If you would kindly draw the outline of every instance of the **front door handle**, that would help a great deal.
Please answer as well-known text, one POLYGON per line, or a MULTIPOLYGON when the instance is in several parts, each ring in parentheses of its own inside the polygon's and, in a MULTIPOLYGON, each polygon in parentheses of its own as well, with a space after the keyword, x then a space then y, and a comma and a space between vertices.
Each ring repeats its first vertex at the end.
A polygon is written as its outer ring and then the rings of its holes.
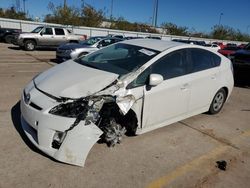
POLYGON ((216 80, 217 74, 213 74, 211 77, 212 80, 216 80))

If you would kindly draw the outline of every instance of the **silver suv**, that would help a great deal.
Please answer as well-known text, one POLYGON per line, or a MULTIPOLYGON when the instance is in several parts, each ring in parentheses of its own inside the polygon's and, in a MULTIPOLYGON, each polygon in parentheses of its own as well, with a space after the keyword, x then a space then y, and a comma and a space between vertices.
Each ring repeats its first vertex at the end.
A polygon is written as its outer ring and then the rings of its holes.
POLYGON ((31 32, 29 33, 22 33, 16 36, 14 41, 13 39, 13 44, 17 45, 21 47, 24 47, 24 49, 30 51, 35 50, 36 46, 52 47, 56 47, 63 43, 70 42, 77 42, 77 43, 81 40, 81 36, 72 34, 70 30, 63 28, 57 27, 43 26, 39 26, 31 32))

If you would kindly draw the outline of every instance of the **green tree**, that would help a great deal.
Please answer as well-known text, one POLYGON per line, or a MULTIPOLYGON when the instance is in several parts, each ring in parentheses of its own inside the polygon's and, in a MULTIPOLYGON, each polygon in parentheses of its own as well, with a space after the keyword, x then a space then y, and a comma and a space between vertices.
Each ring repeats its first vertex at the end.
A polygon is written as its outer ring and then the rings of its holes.
POLYGON ((81 14, 80 10, 74 7, 66 6, 60 6, 62 5, 55 7, 54 5, 51 1, 48 6, 48 8, 52 13, 46 15, 44 20, 45 22, 61 24, 68 25, 81 25, 81 14))
POLYGON ((161 26, 164 30, 165 28, 166 34, 173 35, 187 36, 188 34, 188 28, 184 26, 177 26, 176 24, 169 22, 165 22, 161 24, 161 26))
POLYGON ((227 26, 220 25, 216 25, 212 27, 211 35, 210 33, 211 38, 225 40, 243 41, 248 41, 250 40, 250 36, 247 34, 242 33, 239 29, 235 30, 234 28, 227 26))
POLYGON ((15 11, 17 10, 13 7, 10 8, 6 9, 4 9, 0 8, 0 17, 7 18, 15 19, 28 20, 32 20, 32 19, 28 17, 25 13, 20 11, 15 11))
POLYGON ((117 18, 119 19, 114 19, 112 22, 111 26, 109 27, 112 29, 124 30, 131 31, 143 32, 158 33, 156 29, 146 24, 142 23, 136 23, 138 22, 132 23, 126 20, 122 17, 117 18))
POLYGON ((83 24, 84 26, 95 27, 99 27, 103 21, 104 19, 104 12, 102 10, 98 10, 94 9, 95 8, 90 5, 85 5, 82 10, 82 18, 83 24))

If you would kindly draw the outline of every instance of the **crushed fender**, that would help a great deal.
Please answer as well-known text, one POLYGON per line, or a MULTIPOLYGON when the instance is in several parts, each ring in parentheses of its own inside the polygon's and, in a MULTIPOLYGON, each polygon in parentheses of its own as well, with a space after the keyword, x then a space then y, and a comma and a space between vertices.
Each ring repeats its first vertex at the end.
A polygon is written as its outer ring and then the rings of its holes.
POLYGON ((135 132, 137 125, 137 120, 130 117, 132 113, 128 113, 136 100, 134 96, 124 92, 123 84, 120 82, 115 82, 115 84, 105 88, 105 89, 90 96, 78 99, 68 99, 50 110, 50 113, 56 115, 76 118, 73 124, 64 132, 58 135, 59 138, 51 145, 58 150, 56 158, 60 161, 71 164, 80 166, 84 166, 85 161, 88 154, 93 145, 99 140, 106 143, 110 148, 121 142, 123 135, 127 132, 135 132), (130 118, 133 121, 129 122, 130 118))

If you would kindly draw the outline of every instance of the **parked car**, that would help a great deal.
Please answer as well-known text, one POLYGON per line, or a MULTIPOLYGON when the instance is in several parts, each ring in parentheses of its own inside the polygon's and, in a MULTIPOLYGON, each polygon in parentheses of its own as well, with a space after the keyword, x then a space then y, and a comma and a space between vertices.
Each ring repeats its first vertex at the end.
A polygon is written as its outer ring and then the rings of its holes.
POLYGON ((247 45, 242 49, 237 51, 233 54, 230 56, 232 56, 232 60, 234 69, 234 77, 236 82, 240 84, 248 85, 249 87, 250 83, 250 43, 247 45))
POLYGON ((247 44, 241 44, 237 46, 240 48, 244 48, 247 44))
POLYGON ((221 42, 212 42, 212 44, 215 44, 219 46, 221 50, 222 49, 227 46, 225 45, 221 42))
POLYGON ((225 47, 237 47, 237 44, 233 43, 227 43, 225 47))
POLYGON ((0 26, 0 41, 6 42, 7 43, 11 43, 11 42, 13 39, 13 35, 21 33, 21 30, 20 29, 6 28, 1 28, 0 26))
POLYGON ((13 44, 20 46, 20 47, 24 47, 25 50, 31 51, 36 49, 36 47, 56 47, 63 43, 68 42, 79 42, 82 38, 81 36, 72 34, 73 33, 69 30, 64 28, 57 27, 43 26, 39 26, 31 32, 29 33, 22 33, 16 36, 15 40, 13 40, 13 44))
POLYGON ((218 50, 218 52, 225 56, 229 58, 231 58, 231 55, 235 53, 237 50, 242 49, 238 47, 230 46, 232 47, 226 47, 222 49, 218 50))
POLYGON ((217 51, 221 49, 221 47, 219 45, 215 44, 205 44, 204 46, 211 49, 212 50, 217 51))
POLYGON ((151 39, 161 40, 161 37, 157 36, 148 36, 144 38, 151 39))
POLYGON ((143 39, 143 37, 139 37, 129 36, 128 37, 124 37, 125 40, 138 39, 143 39))
POLYGON ((234 85, 231 61, 222 55, 204 47, 167 41, 148 39, 136 39, 134 40, 127 40, 114 44, 85 56, 59 64, 38 75, 24 88, 21 98, 21 121, 22 127, 27 136, 36 147, 56 160, 75 165, 83 166, 86 158, 92 146, 100 139, 111 147, 120 142, 123 134, 131 135, 138 135, 207 111, 213 115, 219 112, 230 95, 234 85))
POLYGON ((109 34, 105 37, 119 38, 122 39, 125 37, 123 35, 109 34))
POLYGON ((64 61, 70 59, 74 59, 87 54, 92 53, 102 48, 117 42, 119 42, 123 40, 119 38, 105 37, 98 36, 96 37, 92 37, 87 40, 83 41, 78 44, 74 43, 68 43, 61 45, 57 48, 56 55, 57 60, 60 61, 64 61))
POLYGON ((173 39, 172 41, 185 43, 188 44, 193 44, 197 45, 204 46, 206 45, 205 41, 201 41, 189 40, 177 39, 173 39))

